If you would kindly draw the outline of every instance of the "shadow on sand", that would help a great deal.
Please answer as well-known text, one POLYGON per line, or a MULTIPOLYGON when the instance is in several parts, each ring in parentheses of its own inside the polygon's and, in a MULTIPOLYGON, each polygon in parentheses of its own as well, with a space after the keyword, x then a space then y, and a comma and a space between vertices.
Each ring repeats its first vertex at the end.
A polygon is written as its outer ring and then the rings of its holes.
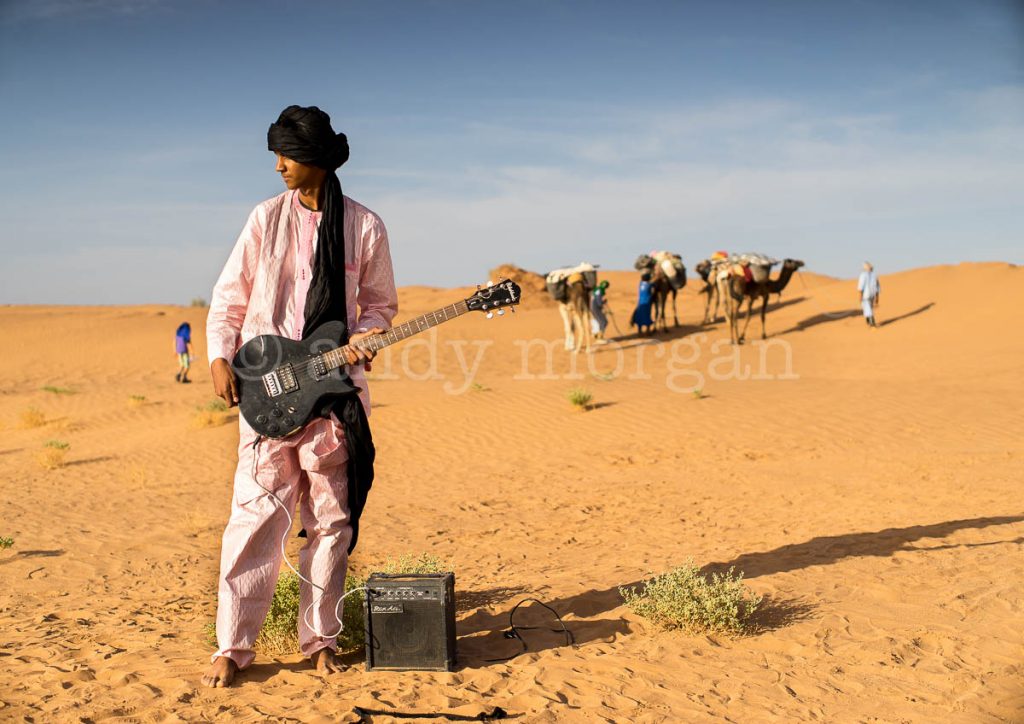
POLYGON ((812 327, 857 316, 862 314, 861 309, 853 309, 830 312, 820 313, 802 320, 792 327, 779 334, 787 334, 793 332, 801 332, 812 327))
POLYGON ((880 327, 884 327, 907 318, 912 317, 927 311, 934 306, 935 302, 931 302, 917 309, 881 322, 877 325, 880 327))
POLYGON ((40 549, 38 550, 29 550, 17 551, 10 557, 0 561, 0 565, 6 565, 21 559, 32 558, 43 558, 60 556, 65 554, 65 549, 52 549, 50 550, 40 549))
MULTIPOLYGON (((703 568, 704 572, 721 572, 733 567, 748 579, 805 568, 814 565, 829 565, 853 557, 887 557, 898 551, 927 551, 955 547, 987 546, 993 543, 969 543, 939 546, 935 548, 916 547, 909 544, 924 538, 943 538, 961 530, 978 529, 1024 521, 1024 515, 976 518, 867 532, 815 537, 805 542, 783 546, 767 551, 743 554, 730 561, 713 563, 703 568)), ((617 585, 544 602, 562 616, 572 615, 573 619, 565 622, 578 644, 614 641, 617 636, 629 633, 629 623, 623 618, 597 618, 624 604, 617 585)), ((509 601, 498 614, 479 610, 458 622, 460 668, 476 668, 488 666, 492 659, 517 656, 523 652, 519 640, 505 638, 504 632, 509 629, 509 616, 517 601, 509 601)), ((552 614, 536 604, 522 606, 516 614, 516 627, 530 626, 523 634, 530 653, 566 646, 565 638, 552 614)), ((754 621, 760 634, 811 618, 815 606, 806 600, 766 597, 754 621)), ((640 588, 644 580, 621 584, 621 588, 640 588)))
MULTIPOLYGON (((850 557, 887 557, 896 552, 922 550, 908 544, 923 538, 942 538, 964 529, 979 529, 997 525, 1004 525, 1024 521, 1024 515, 957 520, 928 525, 884 529, 880 531, 817 537, 805 542, 783 546, 769 551, 744 554, 731 561, 711 564, 705 567, 705 571, 722 571, 732 567, 743 572, 748 579, 771 574, 796 570, 815 565, 829 565, 850 557)), ((985 544, 961 544, 966 547, 970 547, 985 544)))

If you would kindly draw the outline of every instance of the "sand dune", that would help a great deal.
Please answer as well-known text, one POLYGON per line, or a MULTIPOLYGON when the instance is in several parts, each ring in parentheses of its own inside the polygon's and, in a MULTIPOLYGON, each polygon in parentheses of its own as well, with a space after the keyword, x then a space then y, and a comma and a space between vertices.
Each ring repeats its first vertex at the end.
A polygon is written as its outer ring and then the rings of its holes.
MULTIPOLYGON (((367 673, 358 665, 331 681, 320 681, 297 656, 258 661, 233 690, 203 690, 199 669, 210 652, 201 629, 214 616, 219 537, 229 508, 236 426, 193 427, 194 410, 212 399, 208 373, 200 363, 191 386, 175 384, 171 333, 182 319, 193 323, 202 361, 205 309, 170 307, 0 307, 6 362, 0 370, 1 535, 15 538, 15 547, 0 552, 0 721, 357 721, 354 707, 396 712, 472 714, 499 705, 522 721, 720 721, 995 722, 1024 720, 1024 497, 1024 414, 1019 379, 1024 346, 1017 328, 1024 278, 1019 267, 992 263, 926 268, 884 276, 879 329, 864 327, 852 282, 801 272, 767 315, 769 340, 730 348, 723 323, 703 328, 699 281, 691 281, 677 300, 682 326, 654 341, 628 337, 576 359, 559 348, 561 324, 555 309, 539 304, 493 320, 473 314, 382 353, 371 376, 379 471, 352 566, 367 572, 388 555, 426 551, 454 561, 459 597, 460 668, 452 673, 367 673), (624 607, 616 589, 691 559, 701 565, 736 566, 768 603, 758 635, 734 640, 660 632, 624 607), (501 637, 512 605, 531 595, 556 608, 577 636, 576 649, 546 631, 529 632, 530 651, 502 664, 487 660, 516 654, 518 643, 501 637), (65 468, 45 470, 36 458, 49 439, 68 443, 65 468), (595 410, 572 410, 565 393, 578 385, 594 393, 595 410), (33 407, 46 424, 25 428, 21 415, 33 407)), ((418 314, 473 292, 420 287, 402 289, 402 318, 418 314)), ((635 292, 636 273, 610 271, 612 308, 624 333, 635 292)), ((754 319, 747 338, 760 340, 760 322, 754 319)))

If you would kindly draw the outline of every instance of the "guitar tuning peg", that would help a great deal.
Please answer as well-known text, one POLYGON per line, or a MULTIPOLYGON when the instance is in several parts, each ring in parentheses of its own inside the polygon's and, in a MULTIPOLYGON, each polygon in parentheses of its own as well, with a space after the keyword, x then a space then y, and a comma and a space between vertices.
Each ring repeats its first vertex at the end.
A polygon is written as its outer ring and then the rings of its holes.
POLYGON ((491 319, 493 316, 493 312, 488 311, 486 314, 486 318, 491 319))
POLYGON ((493 285, 493 281, 492 280, 488 280, 487 282, 487 286, 490 287, 494 286, 493 285))

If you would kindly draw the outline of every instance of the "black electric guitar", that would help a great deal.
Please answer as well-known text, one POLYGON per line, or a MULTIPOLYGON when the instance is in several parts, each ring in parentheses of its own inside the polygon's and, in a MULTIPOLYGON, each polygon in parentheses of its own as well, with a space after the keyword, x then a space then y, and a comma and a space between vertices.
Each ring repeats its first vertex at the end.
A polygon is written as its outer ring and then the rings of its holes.
MULTIPOLYGON (((274 335, 263 335, 253 338, 240 348, 232 363, 237 378, 240 413, 258 434, 272 438, 282 438, 300 430, 308 421, 319 413, 325 398, 357 393, 343 369, 346 364, 346 352, 356 345, 338 346, 344 327, 341 321, 324 323, 307 339, 297 341, 274 335)), ((520 302, 521 287, 509 280, 479 289, 469 298, 415 318, 388 331, 359 340, 358 347, 377 350, 471 311, 503 314, 506 306, 513 307, 520 302)))

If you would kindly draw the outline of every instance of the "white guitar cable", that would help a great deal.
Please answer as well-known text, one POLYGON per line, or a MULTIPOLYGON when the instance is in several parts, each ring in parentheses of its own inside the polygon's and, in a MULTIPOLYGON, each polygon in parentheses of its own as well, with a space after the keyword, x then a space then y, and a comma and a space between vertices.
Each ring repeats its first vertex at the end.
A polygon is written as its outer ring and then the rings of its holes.
POLYGON ((303 581, 320 591, 319 596, 314 597, 303 613, 302 617, 307 626, 313 633, 322 638, 335 638, 344 631, 344 623, 338 609, 342 606, 345 598, 357 592, 367 590, 366 586, 353 589, 343 594, 339 599, 334 610, 334 614, 339 626, 338 631, 332 634, 323 633, 313 626, 308 617, 309 612, 316 603, 326 595, 326 589, 303 576, 299 571, 288 559, 286 551, 286 542, 293 526, 293 517, 285 505, 276 494, 262 485, 259 481, 257 475, 260 447, 265 437, 259 435, 253 444, 254 454, 252 473, 252 479, 277 505, 285 514, 288 520, 288 525, 282 537, 280 545, 284 563, 303 581))

